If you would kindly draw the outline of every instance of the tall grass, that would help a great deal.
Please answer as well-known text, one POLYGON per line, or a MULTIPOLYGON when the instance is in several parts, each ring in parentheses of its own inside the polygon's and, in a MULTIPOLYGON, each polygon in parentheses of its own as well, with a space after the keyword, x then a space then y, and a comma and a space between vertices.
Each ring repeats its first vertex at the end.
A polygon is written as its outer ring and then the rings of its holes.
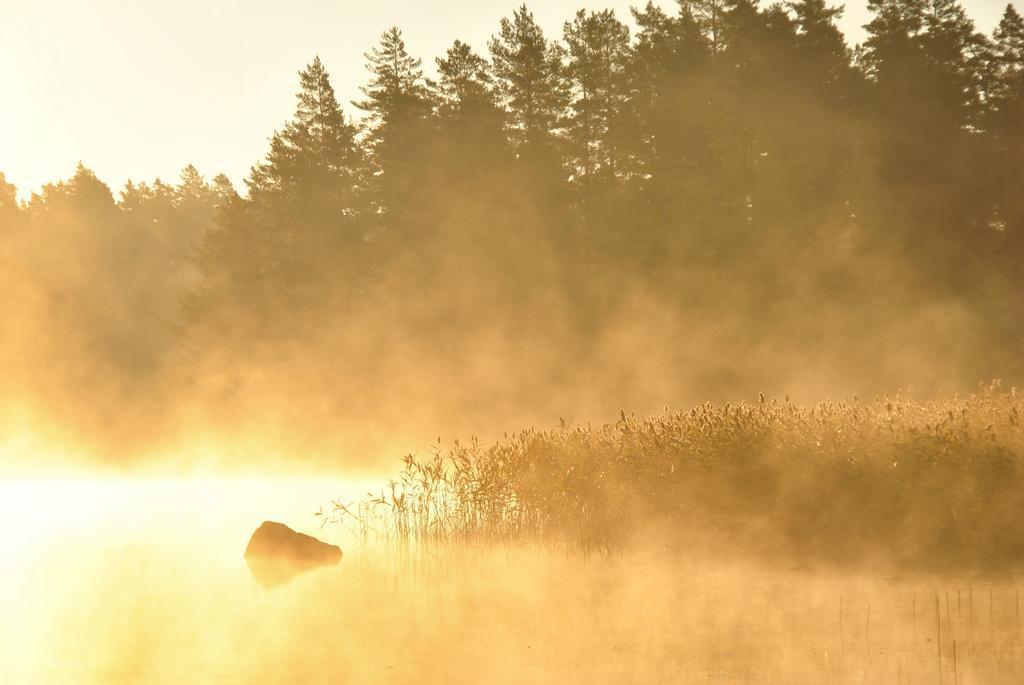
POLYGON ((610 550, 643 538, 681 547, 701 547, 812 562, 892 564, 901 567, 1012 567, 1024 561, 1024 435, 1021 430, 1022 395, 994 383, 969 396, 919 402, 904 396, 885 397, 863 404, 856 400, 803 406, 762 396, 757 404, 704 405, 643 419, 624 413, 615 424, 559 427, 553 430, 528 430, 486 447, 476 441, 436 447, 425 457, 406 456, 401 474, 382 491, 358 503, 335 502, 334 519, 356 524, 364 535, 379 535, 409 543, 473 540, 506 541, 520 538, 576 541, 585 546, 610 550))

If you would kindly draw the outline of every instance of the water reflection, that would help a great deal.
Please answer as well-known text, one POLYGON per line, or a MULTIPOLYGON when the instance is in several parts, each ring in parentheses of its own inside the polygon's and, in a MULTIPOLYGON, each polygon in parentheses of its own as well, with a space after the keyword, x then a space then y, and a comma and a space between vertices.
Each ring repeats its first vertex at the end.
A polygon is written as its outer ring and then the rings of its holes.
POLYGON ((246 556, 245 562, 253 578, 262 586, 269 589, 286 584, 302 573, 325 566, 325 564, 307 561, 259 556, 246 556))

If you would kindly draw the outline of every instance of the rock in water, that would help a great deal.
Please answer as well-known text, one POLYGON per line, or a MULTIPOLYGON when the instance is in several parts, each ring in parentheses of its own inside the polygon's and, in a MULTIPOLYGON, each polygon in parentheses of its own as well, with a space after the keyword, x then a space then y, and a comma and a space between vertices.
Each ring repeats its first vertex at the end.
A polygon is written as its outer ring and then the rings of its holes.
POLYGON ((266 520, 253 534, 249 542, 244 555, 251 572, 258 582, 268 587, 283 584, 301 572, 319 566, 339 563, 343 552, 338 546, 325 543, 311 536, 296 532, 284 524, 266 520))
POLYGON ((311 536, 297 532, 283 524, 265 520, 253 534, 245 552, 245 557, 258 556, 265 556, 324 564, 337 563, 343 554, 338 546, 325 543, 311 536))

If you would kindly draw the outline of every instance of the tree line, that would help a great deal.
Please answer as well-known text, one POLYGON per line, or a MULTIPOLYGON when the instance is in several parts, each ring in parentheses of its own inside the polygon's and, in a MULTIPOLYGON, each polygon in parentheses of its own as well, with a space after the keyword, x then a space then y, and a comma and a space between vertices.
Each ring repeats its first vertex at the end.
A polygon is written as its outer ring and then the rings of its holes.
MULTIPOLYGON (((48 329, 68 330, 84 356, 104 358, 102 373, 146 378, 155 369, 170 369, 193 383, 207 383, 213 370, 299 358, 327 385, 402 373, 403 364, 474 379, 474 361, 499 355, 509 372, 548 384, 621 328, 629 313, 668 312, 673 321, 650 334, 709 335, 728 327, 728 350, 777 349, 786 337, 794 354, 855 349, 845 336, 874 347, 914 344, 945 333, 940 313, 910 338, 901 324, 921 311, 959 312, 985 330, 956 331, 972 374, 1019 372, 1016 348, 1024 339, 1019 266, 1024 258, 1024 18, 1009 4, 992 36, 980 33, 957 0, 870 0, 866 41, 852 48, 834 23, 842 10, 821 0, 799 0, 762 6, 755 0, 679 0, 669 11, 652 3, 632 10, 634 31, 611 10, 575 13, 558 36, 546 36, 525 4, 501 21, 484 54, 456 39, 429 77, 393 27, 368 54, 362 100, 343 108, 319 57, 301 71, 295 113, 270 139, 269 150, 237 192, 223 175, 208 182, 190 165, 176 184, 128 182, 117 197, 85 167, 19 204, 14 188, 0 178, 0 264, 32 286, 35 312, 45 303, 48 329)), ((708 364, 707 387, 730 381, 721 364, 708 364)), ((693 344, 679 342, 676 360, 702 364, 693 344)))

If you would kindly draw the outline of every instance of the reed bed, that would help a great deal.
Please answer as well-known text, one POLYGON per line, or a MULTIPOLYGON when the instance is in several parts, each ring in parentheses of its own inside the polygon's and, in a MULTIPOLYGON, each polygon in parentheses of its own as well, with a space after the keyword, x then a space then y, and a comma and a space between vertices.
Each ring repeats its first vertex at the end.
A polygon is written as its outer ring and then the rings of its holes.
POLYGON ((904 568, 1013 568, 1024 562, 1024 470, 1024 435, 1021 430, 1022 394, 993 382, 970 395, 924 401, 897 394, 862 403, 857 399, 806 406, 762 396, 757 404, 707 404, 642 419, 624 412, 616 423, 524 431, 485 447, 476 440, 436 446, 424 456, 407 455, 398 477, 360 503, 336 502, 326 517, 353 526, 362 537, 379 536, 411 544, 463 541, 559 540, 608 551, 642 540, 689 549, 703 548, 781 558, 790 563, 882 563, 904 568))

